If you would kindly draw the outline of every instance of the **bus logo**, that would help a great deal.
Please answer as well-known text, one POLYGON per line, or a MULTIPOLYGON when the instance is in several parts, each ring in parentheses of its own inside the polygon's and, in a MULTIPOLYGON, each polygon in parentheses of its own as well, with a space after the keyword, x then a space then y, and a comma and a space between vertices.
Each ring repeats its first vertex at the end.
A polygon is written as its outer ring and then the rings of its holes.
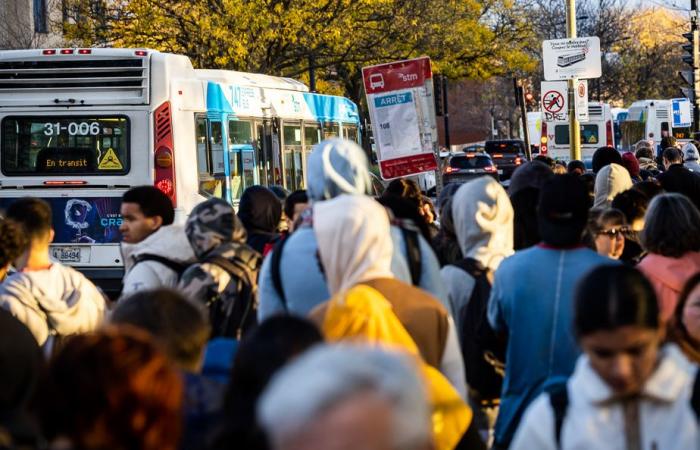
POLYGON ((560 67, 567 67, 572 65, 585 59, 586 55, 584 51, 580 51, 575 53, 566 55, 559 56, 557 59, 557 65, 560 67))
POLYGON ((373 90, 381 88, 384 89, 385 85, 382 73, 377 73, 369 76, 370 88, 371 89, 373 90))

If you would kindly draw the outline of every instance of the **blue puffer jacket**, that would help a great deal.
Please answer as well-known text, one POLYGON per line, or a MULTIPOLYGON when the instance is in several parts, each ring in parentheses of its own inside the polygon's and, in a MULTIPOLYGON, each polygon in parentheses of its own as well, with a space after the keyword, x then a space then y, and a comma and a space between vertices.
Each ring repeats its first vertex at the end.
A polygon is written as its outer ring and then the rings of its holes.
MULTIPOLYGON (((312 203, 327 200, 343 194, 368 195, 371 187, 367 159, 362 148, 352 142, 339 139, 331 139, 318 144, 308 158, 307 193, 312 203)), ((329 299, 330 295, 317 258, 317 242, 312 228, 309 223, 291 234, 285 243, 280 263, 280 277, 287 303, 286 310, 291 313, 305 316, 317 305, 329 299)), ((421 253, 421 273, 419 287, 430 293, 448 307, 447 293, 442 283, 438 261, 431 247, 423 237, 419 235, 419 242, 421 253)), ((259 321, 285 310, 282 299, 278 294, 272 281, 271 270, 272 252, 264 261, 259 278, 259 302, 258 317, 259 321)), ((397 227, 392 227, 392 235, 395 251, 392 261, 392 271, 398 279, 410 283, 411 279, 406 258, 406 247, 401 230, 397 227)))

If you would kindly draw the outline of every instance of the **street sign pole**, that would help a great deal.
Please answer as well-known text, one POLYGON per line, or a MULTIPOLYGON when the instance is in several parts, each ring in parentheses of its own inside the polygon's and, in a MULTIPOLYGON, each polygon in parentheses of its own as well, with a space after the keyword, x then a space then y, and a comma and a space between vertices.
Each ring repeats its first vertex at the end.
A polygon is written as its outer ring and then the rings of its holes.
MULTIPOLYGON (((577 78, 568 80, 568 100, 569 130, 570 154, 571 160, 581 160, 580 137, 580 130, 578 121, 575 110, 575 91, 577 84, 577 78)), ((566 4, 567 10, 566 24, 567 26, 567 38, 572 39, 577 37, 576 24, 576 19, 575 0, 567 0, 566 4)))

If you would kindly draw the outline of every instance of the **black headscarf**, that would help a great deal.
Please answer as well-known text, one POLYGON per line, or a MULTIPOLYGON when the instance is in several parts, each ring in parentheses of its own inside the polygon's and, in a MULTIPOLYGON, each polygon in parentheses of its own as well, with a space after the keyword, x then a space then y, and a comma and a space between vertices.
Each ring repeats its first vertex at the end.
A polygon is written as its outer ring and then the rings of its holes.
POLYGON ((29 330, 6 310, 0 308, 0 426, 12 437, 14 445, 29 444, 37 441, 37 433, 28 417, 27 411, 28 405, 33 395, 43 364, 42 353, 36 340, 29 330))
POLYGON ((267 243, 276 242, 279 238, 277 230, 282 214, 282 203, 274 193, 265 187, 261 186, 251 186, 243 192, 239 205, 238 216, 243 223, 248 233, 247 244, 262 254, 267 243))

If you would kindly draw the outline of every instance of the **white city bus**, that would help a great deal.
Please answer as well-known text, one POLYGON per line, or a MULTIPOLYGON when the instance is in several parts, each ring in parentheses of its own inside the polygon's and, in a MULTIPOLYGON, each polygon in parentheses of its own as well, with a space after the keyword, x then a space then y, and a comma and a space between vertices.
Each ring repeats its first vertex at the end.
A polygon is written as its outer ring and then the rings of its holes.
POLYGON ((685 99, 675 99, 673 100, 640 100, 633 103, 629 108, 626 119, 620 125, 622 137, 622 149, 627 150, 633 150, 634 145, 641 140, 647 140, 652 142, 657 151, 660 151, 660 145, 663 137, 672 135, 681 143, 690 142, 690 126, 674 126, 673 103, 677 101, 689 101, 685 99))
POLYGON ((55 259, 74 265, 95 278, 120 278, 122 262, 119 246, 120 200, 124 191, 136 185, 152 184, 170 196, 176 208, 176 220, 182 221, 194 205, 213 195, 235 204, 244 188, 253 184, 278 184, 293 190, 306 186, 306 157, 312 145, 327 137, 339 135, 359 142, 359 118, 356 105, 346 98, 309 93, 306 85, 292 79, 228 71, 194 70, 188 57, 140 49, 67 49, 0 51, 0 209, 23 195, 41 197, 51 203, 56 236, 51 252, 55 259))
MULTIPOLYGON (((608 103, 588 102, 588 121, 580 122, 581 153, 583 161, 591 159, 596 149, 602 146, 615 146, 612 112, 608 103)), ((560 123, 543 120, 541 128, 542 132, 541 137, 540 153, 558 160, 568 161, 570 157, 569 134, 569 123, 560 123)))

